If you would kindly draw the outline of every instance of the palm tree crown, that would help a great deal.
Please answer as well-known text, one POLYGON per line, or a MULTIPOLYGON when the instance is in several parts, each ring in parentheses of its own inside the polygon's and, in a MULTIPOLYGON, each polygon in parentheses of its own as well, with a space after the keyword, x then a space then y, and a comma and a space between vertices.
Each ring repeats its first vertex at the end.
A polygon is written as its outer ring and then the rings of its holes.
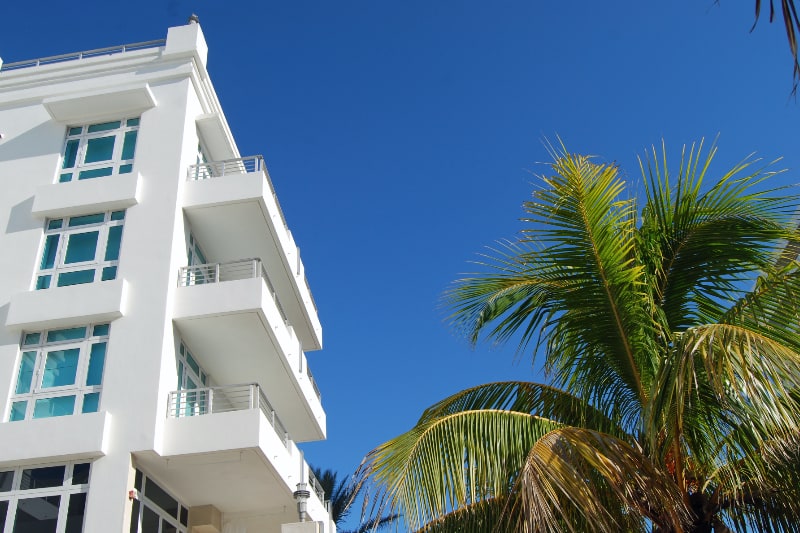
POLYGON ((783 189, 763 190, 773 172, 748 159, 706 184, 715 148, 704 155, 701 145, 684 150, 676 174, 670 173, 665 150, 654 150, 640 161, 646 194, 641 206, 622 180, 617 167, 559 149, 541 186, 525 204, 525 228, 518 240, 503 243, 482 258, 483 272, 458 280, 446 294, 454 325, 471 340, 518 341, 521 349, 535 348, 551 381, 547 384, 520 382, 493 383, 460 392, 427 409, 414 428, 370 452, 358 473, 358 481, 374 490, 375 512, 400 511, 411 529, 430 532, 468 531, 653 531, 657 532, 800 531, 800 266, 788 253, 786 243, 799 241, 794 216, 798 200, 783 189))

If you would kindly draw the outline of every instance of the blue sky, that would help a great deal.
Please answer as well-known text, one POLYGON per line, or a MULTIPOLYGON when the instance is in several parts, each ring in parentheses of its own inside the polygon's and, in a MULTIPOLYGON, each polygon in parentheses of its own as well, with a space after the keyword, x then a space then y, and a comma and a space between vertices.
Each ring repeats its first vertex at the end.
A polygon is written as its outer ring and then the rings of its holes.
POLYGON ((539 379, 527 355, 516 359, 513 347, 471 349, 448 329, 437 299, 450 282, 472 267, 467 262, 496 239, 513 237, 520 229, 521 208, 548 156, 542 140, 561 136, 569 149, 619 163, 635 184, 639 173, 635 157, 663 138, 673 153, 694 139, 719 137, 718 171, 752 153, 790 169, 776 183, 796 183, 800 174, 797 127, 800 104, 791 99, 791 63, 781 24, 762 23, 751 33, 753 1, 673 0, 669 2, 577 1, 573 2, 441 0, 394 2, 371 0, 262 2, 193 0, 121 2, 88 0, 81 2, 3 2, 0 8, 0 55, 6 62, 165 37, 168 26, 183 24, 192 12, 198 13, 209 47, 209 71, 242 154, 264 154, 288 222, 299 244, 323 323, 325 349, 308 355, 328 414, 328 441, 304 446, 310 463, 351 473, 368 450, 410 427, 425 407, 459 389, 499 379, 539 379))

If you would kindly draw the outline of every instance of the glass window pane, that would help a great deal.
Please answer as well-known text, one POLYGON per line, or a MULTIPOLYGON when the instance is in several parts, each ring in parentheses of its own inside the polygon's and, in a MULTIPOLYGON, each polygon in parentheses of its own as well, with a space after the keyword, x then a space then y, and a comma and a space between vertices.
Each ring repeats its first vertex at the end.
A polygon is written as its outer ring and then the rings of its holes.
POLYGON ((61 228, 63 224, 63 219, 56 219, 48 221, 47 228, 48 230, 57 229, 61 228))
POLYGON ((100 177, 108 176, 112 175, 113 171, 113 167, 103 167, 103 168, 87 170, 79 172, 78 180, 90 179, 100 177))
POLYGON ((141 471, 137 469, 135 473, 134 486, 134 488, 141 491, 142 489, 142 481, 143 475, 141 471))
POLYGON ((0 471, 0 492, 7 492, 11 490, 13 481, 14 471, 10 470, 8 471, 0 471))
POLYGON ((133 159, 134 155, 138 130, 130 131, 125 133, 124 138, 122 154, 121 158, 123 161, 133 159))
POLYGON ((99 236, 99 231, 94 231, 90 232, 70 234, 68 238, 66 256, 64 260, 64 264, 69 264, 94 260, 99 236))
POLYGON ((82 131, 83 127, 81 126, 79 127, 73 127, 69 128, 68 134, 69 136, 80 135, 82 131))
POLYGON ((82 408, 81 413, 90 413, 97 412, 99 408, 99 393, 92 393, 84 395, 82 408))
POLYGON ((33 419, 73 415, 74 411, 75 396, 63 396, 61 397, 42 399, 37 399, 34 406, 33 419))
POLYGON ((73 174, 71 172, 69 173, 64 173, 59 176, 59 183, 71 182, 73 174))
POLYGON ((131 172, 132 170, 133 165, 131 164, 124 164, 126 165, 121 165, 119 168, 119 174, 126 174, 131 172))
POLYGON ((200 372, 200 367, 191 354, 187 350, 186 355, 186 359, 188 364, 197 376, 200 372))
POLYGON ((24 338, 23 345, 25 345, 38 344, 40 340, 41 334, 39 333, 27 333, 24 338))
POLYGON ((89 139, 86 144, 86 152, 83 163, 88 164, 101 161, 111 160, 113 156, 114 145, 116 137, 112 135, 113 136, 95 138, 89 139))
POLYGON ((23 353, 20 362, 19 372, 15 392, 17 394, 22 394, 30 391, 36 358, 36 352, 32 351, 23 353))
POLYGON ((90 463, 81 463, 74 465, 73 470, 72 483, 73 485, 88 484, 89 481, 90 463))
POLYGON ((87 374, 86 383, 87 386, 100 385, 102 381, 104 362, 106 351, 106 342, 93 344, 91 347, 89 366, 87 374))
POLYGON ((27 490, 63 486, 66 469, 64 465, 38 468, 29 468, 23 470, 20 485, 20 490, 27 490))
POLYGON ((178 502, 164 491, 163 489, 149 478, 146 477, 144 495, 152 501, 168 514, 176 518, 178 517, 178 502))
POLYGON ((8 511, 9 501, 0 501, 0 531, 4 531, 5 526, 6 522, 6 516, 8 511))
POLYGON ((41 276, 37 277, 36 290, 46 289, 50 287, 51 276, 49 275, 43 275, 45 276, 41 276))
POLYGON ((163 519, 162 520, 162 524, 161 533, 177 533, 177 529, 176 527, 171 525, 167 520, 163 519))
POLYGON ((100 336, 108 336, 110 327, 109 324, 98 324, 93 327, 93 336, 99 337, 100 336))
POLYGON ((129 528, 130 533, 139 533, 139 518, 140 502, 137 500, 133 500, 131 517, 130 530, 129 528))
POLYGON ((60 235, 47 235, 40 265, 40 269, 46 269, 53 268, 55 261, 60 235))
POLYGON ((90 125, 88 128, 88 133, 93 133, 111 130, 120 128, 121 121, 112 121, 110 122, 101 123, 90 125))
POLYGON ((79 145, 79 140, 77 139, 67 141, 64 153, 64 159, 63 163, 62 168, 74 168, 79 145))
POLYGON ((105 254, 105 260, 108 261, 118 260, 119 256, 120 243, 123 226, 117 225, 109 228, 107 243, 105 254))
POLYGON ((159 533, 159 518, 157 514, 152 510, 144 505, 143 512, 141 528, 141 533, 159 533))
POLYGON ((57 285, 59 287, 79 284, 90 283, 94 281, 95 269, 88 269, 90 270, 85 270, 59 274, 57 285))
POLYGON ((17 504, 17 509, 15 515, 13 533, 57 533, 57 525, 60 502, 60 496, 42 496, 44 497, 20 499, 17 504))
POLYGON ((111 267, 104 267, 102 273, 101 281, 112 280, 116 278, 117 269, 116 265, 111 267))
POLYGON ((86 493, 78 493, 69 496, 69 501, 65 533, 81 533, 83 529, 84 512, 86 501, 86 493))
POLYGON ((9 421, 21 421, 25 419, 25 415, 27 408, 27 401, 17 401, 12 404, 9 421))
POLYGON ((102 223, 105 219, 105 213, 96 213, 94 214, 70 217, 69 222, 69 227, 73 227, 90 224, 98 223, 102 223))
POLYGON ((129 127, 138 126, 140 122, 140 118, 133 118, 127 120, 126 125, 129 127))
POLYGON ((47 335, 47 343, 82 339, 86 337, 86 327, 76 327, 74 328, 67 328, 54 330, 50 330, 47 335))
POLYGON ((52 351, 47 353, 44 372, 42 378, 42 388, 63 386, 75 384, 75 381, 80 351, 79 347, 72 349, 52 351))
POLYGON ((111 213, 111 220, 123 220, 125 216, 125 211, 123 210, 121 211, 115 211, 111 213))
POLYGON ((188 509, 185 507, 181 507, 180 516, 180 521, 182 525, 187 526, 188 524, 188 509))

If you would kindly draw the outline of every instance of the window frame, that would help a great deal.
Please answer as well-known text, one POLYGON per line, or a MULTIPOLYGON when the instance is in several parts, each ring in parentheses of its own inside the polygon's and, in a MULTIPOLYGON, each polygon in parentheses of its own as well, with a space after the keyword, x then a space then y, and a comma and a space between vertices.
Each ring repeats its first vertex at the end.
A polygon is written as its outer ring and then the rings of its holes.
POLYGON ((68 126, 66 130, 65 140, 61 154, 61 162, 56 180, 60 183, 110 176, 132 172, 135 157, 140 121, 140 117, 136 116, 98 123, 68 126), (92 140, 114 137, 111 158, 94 161, 86 162, 86 158, 90 151, 89 147, 92 140), (132 147, 133 153, 128 157, 123 159, 126 137, 130 133, 135 133, 132 147), (93 128, 107 126, 116 123, 120 124, 116 127, 89 132, 93 128), (74 151, 69 149, 74 146, 74 151))
MULTIPOLYGON (((0 522, 5 521, 5 527, 0 529, 0 533, 13 533, 14 529, 19 502, 28 499, 59 496, 59 507, 56 526, 57 533, 63 533, 66 529, 71 496, 78 494, 88 495, 91 478, 91 461, 82 460, 68 462, 48 463, 16 466, 8 468, 0 468, 0 473, 12 472, 12 485, 10 490, 0 492, 0 502, 8 502, 5 516, 0 518, 0 522), (21 489, 24 471, 64 466, 64 476, 61 485, 39 488, 21 489), (73 484, 76 465, 88 465, 88 479, 86 483, 73 484)), ((81 524, 81 532, 84 528, 86 512, 86 502, 84 502, 81 524)))
POLYGON ((33 290, 39 290, 116 279, 124 230, 126 210, 119 210, 81 215, 74 215, 45 221, 44 231, 37 271, 34 277, 33 290), (71 236, 90 233, 98 231, 93 259, 66 263, 71 236), (82 281, 60 285, 61 276, 65 274, 83 272, 93 270, 91 281, 82 281), (116 252, 116 259, 105 259, 106 255, 110 249, 109 245, 112 228, 121 226, 116 252), (103 221, 71 225, 74 219, 103 215, 103 221), (114 274, 105 279, 107 271, 114 274), (50 248, 55 241, 55 249, 50 248), (50 239, 55 236, 55 240, 50 239))
POLYGON ((108 358, 108 345, 110 333, 110 324, 104 323, 64 328, 55 328, 34 332, 23 332, 20 342, 20 354, 17 361, 15 377, 12 387, 8 413, 5 419, 9 422, 14 422, 73 415, 99 411, 103 385, 103 376, 108 358), (47 364, 49 355, 54 352, 72 349, 79 349, 73 382, 65 385, 46 386, 42 383, 48 374, 47 364), (35 416, 38 401, 69 396, 74 397, 71 413, 45 416, 35 416), (98 383, 87 384, 90 374, 93 346, 105 344, 98 383), (79 328, 86 328, 82 338, 48 341, 49 333, 73 330, 79 328), (30 353, 35 353, 33 365, 30 370, 31 376, 26 386, 27 390, 19 392, 20 385, 26 385, 22 378, 23 368, 23 359, 30 353), (91 411, 84 411, 86 396, 97 394, 97 403, 91 411), (25 401, 23 417, 17 418, 19 411, 14 407, 25 401), (26 343, 26 339, 39 334, 38 340, 26 343), (105 328, 105 332, 99 331, 98 328, 105 328))

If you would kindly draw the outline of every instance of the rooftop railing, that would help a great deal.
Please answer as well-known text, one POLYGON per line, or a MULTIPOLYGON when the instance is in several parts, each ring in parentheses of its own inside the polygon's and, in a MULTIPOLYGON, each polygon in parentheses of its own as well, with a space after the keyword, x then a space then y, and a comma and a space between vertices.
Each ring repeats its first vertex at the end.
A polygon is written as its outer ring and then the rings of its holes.
POLYGON ((279 203, 262 155, 255 155, 242 158, 208 162, 190 165, 188 169, 188 180, 191 181, 208 179, 255 172, 262 172, 266 179, 278 210, 284 228, 288 231, 288 225, 279 203))
POLYGON ((288 450, 289 440, 288 433, 266 397, 261 386, 256 383, 211 387, 173 391, 169 393, 168 406, 168 418, 181 418, 253 409, 258 407, 275 430, 284 445, 288 450))
POLYGON ((0 69, 3 71, 27 68, 50 64, 83 59, 87 58, 128 52, 138 50, 165 46, 167 40, 162 39, 158 40, 148 41, 96 49, 46 57, 4 64, 0 69))
POLYGON ((256 258, 220 263, 213 263, 180 267, 179 275, 179 286, 191 286, 262 277, 285 324, 289 322, 272 283, 261 260, 256 258))

